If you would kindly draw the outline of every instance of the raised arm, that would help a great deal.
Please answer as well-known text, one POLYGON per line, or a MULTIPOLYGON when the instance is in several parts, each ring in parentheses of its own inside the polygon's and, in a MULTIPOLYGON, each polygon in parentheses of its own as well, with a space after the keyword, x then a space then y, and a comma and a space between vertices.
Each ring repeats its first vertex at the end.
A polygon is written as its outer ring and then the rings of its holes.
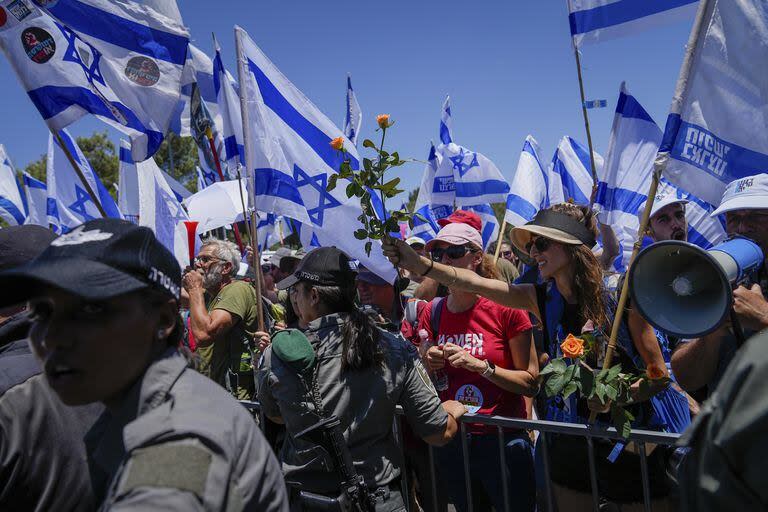
POLYGON ((435 262, 426 257, 420 256, 401 239, 385 239, 382 246, 385 256, 395 265, 420 275, 426 275, 430 278, 449 287, 453 287, 477 294, 504 306, 531 311, 538 316, 538 309, 536 303, 535 289, 532 284, 512 285, 496 279, 481 278, 477 273, 467 269, 461 269, 435 262))

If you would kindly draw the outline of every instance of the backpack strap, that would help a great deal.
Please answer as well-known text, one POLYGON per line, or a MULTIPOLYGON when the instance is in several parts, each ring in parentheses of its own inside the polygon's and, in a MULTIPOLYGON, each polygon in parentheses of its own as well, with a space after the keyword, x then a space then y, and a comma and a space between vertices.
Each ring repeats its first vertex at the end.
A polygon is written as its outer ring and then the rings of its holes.
POLYGON ((442 307, 445 297, 437 297, 431 302, 430 317, 430 326, 432 331, 432 335, 435 340, 439 331, 440 320, 442 313, 442 307))
POLYGON ((544 348, 548 351, 550 350, 550 342, 551 340, 547 322, 546 303, 546 283, 539 283, 534 285, 536 294, 537 304, 539 311, 540 318, 539 319, 542 325, 542 335, 544 348))

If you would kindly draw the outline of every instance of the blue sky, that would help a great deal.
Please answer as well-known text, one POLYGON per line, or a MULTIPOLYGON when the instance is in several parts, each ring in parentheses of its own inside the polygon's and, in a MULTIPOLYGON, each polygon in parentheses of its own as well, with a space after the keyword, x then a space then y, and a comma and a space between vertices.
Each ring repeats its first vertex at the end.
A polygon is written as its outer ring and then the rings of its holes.
MULTIPOLYGON (((564 0, 522 0, 502 2, 467 2, 423 0, 376 2, 339 0, 334 2, 254 0, 184 1, 178 3, 195 45, 212 55, 211 31, 217 34, 228 69, 235 75, 232 25, 239 23, 286 76, 329 117, 341 126, 344 115, 346 74, 350 72, 364 116, 361 138, 373 136, 376 114, 388 112, 397 123, 388 134, 387 148, 399 150, 400 155, 425 161, 430 140, 437 140, 441 105, 447 93, 451 96, 455 142, 489 157, 511 180, 524 138, 529 132, 539 141, 545 159, 550 159, 561 136, 570 135, 586 144, 576 72, 564 0)), ((603 155, 606 149, 619 87, 622 79, 661 127, 665 121, 692 20, 582 49, 582 61, 588 99, 608 99, 608 108, 589 111, 595 149, 603 155)), ((43 154, 48 140, 46 127, 17 80, 5 57, 0 59, 0 92, 2 96, 0 139, 19 168, 43 154)), ((423 169, 422 162, 397 169, 407 190, 418 186, 423 169)), ((69 129, 75 135, 86 135, 107 126, 93 119, 83 119, 69 129)), ((109 130, 115 142, 120 134, 109 130)))

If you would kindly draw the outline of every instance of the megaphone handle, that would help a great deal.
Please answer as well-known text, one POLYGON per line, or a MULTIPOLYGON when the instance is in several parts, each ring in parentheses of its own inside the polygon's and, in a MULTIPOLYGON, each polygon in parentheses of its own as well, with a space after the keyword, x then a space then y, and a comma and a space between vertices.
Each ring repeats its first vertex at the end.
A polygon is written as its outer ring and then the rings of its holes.
POLYGON ((730 314, 730 318, 736 340, 737 349, 742 347, 741 346, 745 343, 746 339, 742 326, 734 309, 731 307, 730 314))

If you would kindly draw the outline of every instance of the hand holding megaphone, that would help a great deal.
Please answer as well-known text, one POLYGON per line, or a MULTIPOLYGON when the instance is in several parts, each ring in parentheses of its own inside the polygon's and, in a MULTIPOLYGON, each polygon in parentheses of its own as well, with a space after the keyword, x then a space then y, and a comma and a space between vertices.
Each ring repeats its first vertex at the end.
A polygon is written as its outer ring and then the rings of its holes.
POLYGON ((748 329, 758 331, 768 327, 768 301, 764 298, 761 287, 757 284, 754 284, 749 288, 742 286, 737 287, 733 292, 733 309, 743 326, 748 329))

